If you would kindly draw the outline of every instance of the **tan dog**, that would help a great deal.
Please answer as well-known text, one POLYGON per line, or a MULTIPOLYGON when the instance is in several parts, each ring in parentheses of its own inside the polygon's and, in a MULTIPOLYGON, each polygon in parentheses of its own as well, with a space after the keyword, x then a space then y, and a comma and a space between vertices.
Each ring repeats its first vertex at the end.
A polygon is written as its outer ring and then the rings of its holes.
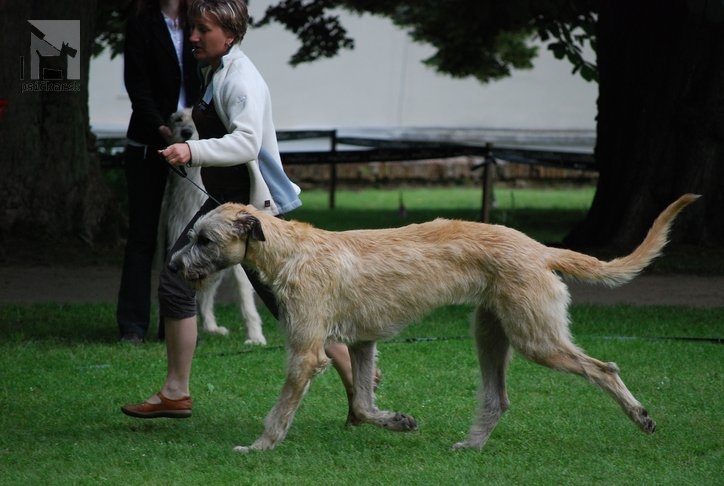
MULTIPOLYGON (((226 327, 218 326, 214 311, 215 297, 219 286, 224 278, 231 275, 236 286, 240 313, 246 325, 247 335, 246 344, 266 345, 266 341, 262 330, 262 321, 255 305, 253 288, 241 266, 236 265, 220 274, 197 293, 197 304, 204 331, 225 336, 230 332, 226 327)), ((173 172, 169 172, 163 199, 157 241, 157 255, 166 255, 188 223, 208 197, 204 193, 188 181, 173 172)), ((168 125, 172 132, 174 142, 181 142, 191 139, 198 139, 198 134, 192 119, 190 108, 173 114, 169 118, 168 125)), ((198 167, 186 167, 186 178, 203 187, 200 170, 198 167)))
POLYGON ((477 306, 473 325, 482 378, 479 412, 465 441, 455 444, 455 448, 482 448, 509 404, 504 380, 512 348, 529 360, 554 369, 578 374, 607 391, 642 430, 652 434, 656 424, 619 378, 617 365, 590 358, 570 340, 568 308, 570 296, 558 273, 582 280, 614 286, 628 282, 660 254, 676 214, 699 197, 688 193, 669 206, 656 220, 642 244, 630 255, 607 262, 574 251, 547 247, 515 230, 500 226, 442 219, 395 229, 328 232, 297 222, 280 220, 250 206, 225 204, 199 219, 190 233, 191 242, 172 257, 169 267, 197 286, 214 272, 240 262, 257 269, 263 281, 273 289, 280 306, 280 321, 288 343, 288 372, 280 398, 266 418, 264 434, 250 446, 234 448, 239 451, 271 449, 283 439, 312 377, 327 367, 324 345, 327 340, 349 343, 355 386, 352 408, 360 421, 399 431, 413 430, 417 423, 409 416, 375 408, 372 378, 375 364, 375 341, 391 337, 429 311, 443 305, 470 303, 477 306))

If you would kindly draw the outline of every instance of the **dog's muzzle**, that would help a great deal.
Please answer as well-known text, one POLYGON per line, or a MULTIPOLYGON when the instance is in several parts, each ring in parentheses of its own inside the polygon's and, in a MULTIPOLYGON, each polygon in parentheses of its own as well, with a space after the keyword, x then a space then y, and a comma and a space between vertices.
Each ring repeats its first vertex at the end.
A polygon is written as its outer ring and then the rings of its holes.
POLYGON ((167 266, 168 270, 172 273, 177 274, 180 269, 180 265, 173 259, 172 259, 168 262, 167 266))

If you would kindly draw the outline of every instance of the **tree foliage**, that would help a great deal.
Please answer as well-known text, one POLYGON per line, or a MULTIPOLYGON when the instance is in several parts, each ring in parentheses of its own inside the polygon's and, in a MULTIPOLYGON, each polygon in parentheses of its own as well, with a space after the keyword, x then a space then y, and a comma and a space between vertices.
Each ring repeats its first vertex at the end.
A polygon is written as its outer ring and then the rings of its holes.
MULTIPOLYGON (((563 0, 404 0, 400 1, 378 0, 281 0, 269 6, 260 20, 251 22, 258 28, 277 22, 298 37, 299 47, 289 60, 293 66, 335 56, 345 49, 353 49, 355 44, 342 23, 339 14, 342 10, 360 15, 369 14, 386 17, 409 34, 415 41, 429 44, 437 50, 425 63, 439 72, 458 78, 474 77, 483 82, 504 78, 514 69, 530 68, 537 53, 536 39, 542 41, 557 58, 569 60, 574 72, 578 72, 587 80, 596 80, 596 64, 582 55, 586 44, 595 45, 595 28, 598 0, 582 0, 574 2, 563 0)), ((114 56, 122 52, 122 23, 128 11, 129 0, 118 0, 109 2, 99 2, 98 25, 94 55, 108 47, 114 56)))
POLYGON ((94 42, 92 50, 92 56, 97 56, 106 49, 110 50, 111 58, 123 53, 124 29, 125 21, 129 14, 133 2, 130 0, 110 0, 108 1, 99 1, 97 15, 94 42))
POLYGON ((340 50, 353 48, 354 40, 349 37, 336 12, 342 9, 361 15, 366 13, 386 17, 403 29, 416 41, 430 44, 437 51, 424 62, 439 72, 456 77, 474 77, 483 82, 499 79, 510 75, 512 69, 532 68, 532 61, 537 54, 536 38, 545 43, 557 58, 566 58, 571 62, 574 72, 579 72, 588 81, 596 78, 595 63, 583 58, 583 47, 588 43, 595 43, 595 29, 597 1, 535 0, 397 0, 283 0, 267 8, 264 16, 256 25, 265 25, 273 21, 279 22, 298 37, 301 46, 289 61, 294 65, 336 55, 340 50))

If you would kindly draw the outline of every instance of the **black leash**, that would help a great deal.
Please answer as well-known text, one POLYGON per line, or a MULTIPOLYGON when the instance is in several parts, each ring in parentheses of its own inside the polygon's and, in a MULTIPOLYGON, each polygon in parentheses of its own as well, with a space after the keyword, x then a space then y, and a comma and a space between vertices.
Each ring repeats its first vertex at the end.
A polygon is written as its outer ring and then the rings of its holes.
POLYGON ((175 166, 167 162, 170 168, 180 177, 186 180, 193 185, 207 196, 220 207, 221 203, 203 188, 187 177, 187 173, 184 166, 175 166))

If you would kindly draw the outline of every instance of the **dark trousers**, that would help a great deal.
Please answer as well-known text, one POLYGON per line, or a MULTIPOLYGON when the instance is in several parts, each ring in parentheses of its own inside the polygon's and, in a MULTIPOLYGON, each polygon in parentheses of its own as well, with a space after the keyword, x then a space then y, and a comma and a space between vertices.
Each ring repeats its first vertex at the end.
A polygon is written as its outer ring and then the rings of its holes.
POLYGON ((169 167, 156 153, 156 148, 127 146, 125 156, 125 172, 128 192, 129 218, 129 226, 117 306, 117 319, 120 335, 132 333, 144 338, 149 328, 151 300, 151 282, 153 259, 156 246, 159 217, 169 167))

